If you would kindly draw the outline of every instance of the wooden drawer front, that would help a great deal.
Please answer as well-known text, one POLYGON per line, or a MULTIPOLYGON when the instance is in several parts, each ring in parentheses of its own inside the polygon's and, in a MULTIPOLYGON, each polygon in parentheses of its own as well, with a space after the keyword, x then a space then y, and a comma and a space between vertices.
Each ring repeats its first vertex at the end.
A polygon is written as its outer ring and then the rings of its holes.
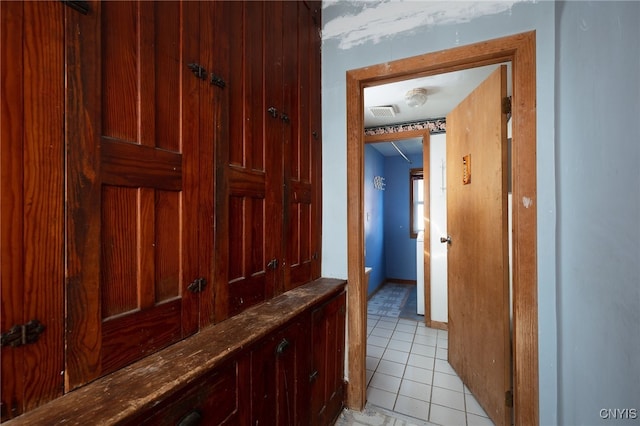
POLYGON ((210 375, 190 385, 186 389, 176 392, 174 396, 162 402, 160 408, 154 408, 149 416, 131 424, 160 425, 217 425, 240 424, 241 399, 240 394, 240 373, 242 361, 238 362, 233 361, 230 365, 217 370, 210 375))

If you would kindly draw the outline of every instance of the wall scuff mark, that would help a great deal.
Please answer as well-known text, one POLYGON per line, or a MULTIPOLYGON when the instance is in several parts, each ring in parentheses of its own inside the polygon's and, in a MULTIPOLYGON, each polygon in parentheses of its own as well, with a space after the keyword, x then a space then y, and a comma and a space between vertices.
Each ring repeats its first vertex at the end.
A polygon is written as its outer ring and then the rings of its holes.
POLYGON ((397 34, 425 26, 445 25, 468 22, 478 17, 506 12, 511 13, 512 5, 524 0, 496 1, 492 0, 471 2, 467 1, 394 0, 380 1, 360 1, 324 0, 323 5, 324 10, 329 12, 332 5, 339 3, 343 8, 346 2, 350 7, 353 13, 331 18, 330 13, 323 12, 323 16, 328 16, 327 21, 324 25, 322 35, 324 40, 339 39, 339 48, 346 49, 368 42, 378 43, 382 38, 391 37, 397 34))

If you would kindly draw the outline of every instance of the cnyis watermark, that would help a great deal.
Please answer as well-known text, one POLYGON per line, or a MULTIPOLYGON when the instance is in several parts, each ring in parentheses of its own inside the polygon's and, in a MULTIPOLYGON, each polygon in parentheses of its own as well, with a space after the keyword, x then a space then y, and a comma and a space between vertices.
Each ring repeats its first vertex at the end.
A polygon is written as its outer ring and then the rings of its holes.
POLYGON ((610 420, 633 420, 639 418, 638 413, 638 409, 634 408, 603 408, 599 410, 599 415, 601 419, 610 420))

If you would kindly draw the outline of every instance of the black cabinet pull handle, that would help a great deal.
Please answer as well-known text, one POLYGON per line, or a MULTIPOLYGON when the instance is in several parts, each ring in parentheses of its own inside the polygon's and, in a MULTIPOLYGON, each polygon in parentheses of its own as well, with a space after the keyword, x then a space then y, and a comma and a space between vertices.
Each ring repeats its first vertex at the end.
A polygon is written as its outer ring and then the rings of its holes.
POLYGON ((288 115, 284 113, 281 114, 281 119, 284 121, 282 122, 289 123, 290 119, 288 115))
POLYGON ((274 107, 269 107, 267 111, 273 118, 277 118, 278 114, 278 112, 276 108, 274 107))
POLYGON ((290 345, 290 343, 287 339, 283 339, 278 345, 276 349, 276 354, 281 356, 290 345))
POLYGON ((202 413, 197 409, 196 409, 186 415, 178 422, 177 426, 195 426, 201 424, 202 418, 202 413))

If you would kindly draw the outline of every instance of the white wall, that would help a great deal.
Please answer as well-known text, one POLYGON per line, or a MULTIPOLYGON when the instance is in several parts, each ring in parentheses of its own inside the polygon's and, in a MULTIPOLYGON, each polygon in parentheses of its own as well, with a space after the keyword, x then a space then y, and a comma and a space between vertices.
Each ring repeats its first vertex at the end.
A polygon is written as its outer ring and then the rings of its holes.
POLYGON ((435 2, 431 1, 389 2, 324 1, 323 13, 322 91, 323 139, 323 276, 347 278, 347 231, 346 144, 346 71, 367 66, 527 31, 536 30, 537 126, 537 177, 538 189, 536 210, 538 217, 539 340, 540 424, 557 424, 556 262, 555 255, 556 216, 554 115, 555 59, 555 4, 551 2, 515 2, 486 0, 478 2, 435 2))

